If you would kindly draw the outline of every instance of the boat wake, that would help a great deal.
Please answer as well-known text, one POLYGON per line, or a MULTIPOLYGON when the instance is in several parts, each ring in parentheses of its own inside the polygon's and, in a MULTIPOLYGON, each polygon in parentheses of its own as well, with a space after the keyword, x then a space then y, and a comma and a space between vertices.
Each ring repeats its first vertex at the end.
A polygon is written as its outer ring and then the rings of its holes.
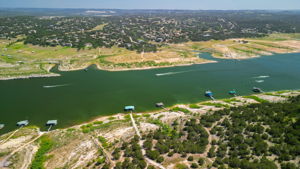
POLYGON ((271 77, 267 75, 264 76, 259 76, 253 78, 259 79, 263 79, 271 77))
POLYGON ((255 80, 255 82, 259 83, 263 83, 265 81, 263 80, 255 80))
POLYGON ((166 76, 178 74, 190 72, 195 71, 193 70, 189 70, 191 71, 187 71, 173 72, 169 72, 156 74, 154 75, 158 76, 166 76))
POLYGON ((63 84, 59 85, 53 85, 43 86, 43 88, 55 88, 60 87, 69 86, 69 84, 63 84))

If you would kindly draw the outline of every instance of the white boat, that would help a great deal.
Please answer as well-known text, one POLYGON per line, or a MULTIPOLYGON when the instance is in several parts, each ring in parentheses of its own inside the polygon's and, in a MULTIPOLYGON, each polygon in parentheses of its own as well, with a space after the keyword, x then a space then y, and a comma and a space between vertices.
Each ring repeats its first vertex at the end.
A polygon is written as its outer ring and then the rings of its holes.
POLYGON ((0 124, 0 129, 4 128, 5 125, 4 124, 0 124))

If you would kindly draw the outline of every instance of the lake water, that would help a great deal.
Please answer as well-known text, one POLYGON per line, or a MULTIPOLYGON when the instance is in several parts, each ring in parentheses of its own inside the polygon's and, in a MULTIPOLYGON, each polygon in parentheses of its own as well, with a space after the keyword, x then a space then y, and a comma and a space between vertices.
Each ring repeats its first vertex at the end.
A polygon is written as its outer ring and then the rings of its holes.
MULTIPOLYGON (((108 115, 118 113, 123 111, 124 106, 129 105, 135 105, 137 112, 155 110, 154 104, 157 102, 163 102, 168 106, 180 103, 190 103, 208 100, 204 95, 205 90, 212 90, 216 99, 229 97, 228 90, 236 89, 239 95, 247 95, 252 93, 251 90, 254 86, 259 87, 266 91, 290 89, 300 89, 300 54, 279 54, 271 56, 266 56, 258 58, 245 60, 226 60, 216 59, 218 63, 203 64, 188 66, 135 71, 111 72, 98 70, 93 66, 86 72, 82 70, 69 72, 59 72, 62 76, 58 77, 18 80, 0 81, 0 122, 6 125, 0 132, 3 133, 16 128, 16 122, 22 120, 29 120, 32 125, 44 126, 47 120, 57 119, 59 124, 57 127, 65 127, 89 120, 102 115, 108 115)), ((212 59, 209 54, 205 54, 200 57, 212 59)))

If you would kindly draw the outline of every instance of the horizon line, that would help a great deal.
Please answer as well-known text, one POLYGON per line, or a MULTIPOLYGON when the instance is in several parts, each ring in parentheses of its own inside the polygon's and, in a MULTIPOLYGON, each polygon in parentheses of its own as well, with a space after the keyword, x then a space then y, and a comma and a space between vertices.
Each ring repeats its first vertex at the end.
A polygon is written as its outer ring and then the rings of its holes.
POLYGON ((300 11, 300 9, 178 9, 172 8, 174 9, 160 8, 148 8, 150 9, 142 8, 85 8, 61 7, 0 7, 0 9, 87 9, 104 10, 173 10, 190 11, 300 11))

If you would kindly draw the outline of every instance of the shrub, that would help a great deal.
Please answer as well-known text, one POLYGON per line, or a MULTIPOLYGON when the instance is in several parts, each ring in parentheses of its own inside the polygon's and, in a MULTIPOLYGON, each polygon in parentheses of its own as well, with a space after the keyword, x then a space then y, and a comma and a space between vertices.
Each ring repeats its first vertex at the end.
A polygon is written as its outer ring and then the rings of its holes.
POLYGON ((192 163, 191 166, 191 168, 198 168, 198 164, 196 163, 192 163))
POLYGON ((188 161, 193 161, 194 160, 193 156, 189 156, 188 159, 188 161))

